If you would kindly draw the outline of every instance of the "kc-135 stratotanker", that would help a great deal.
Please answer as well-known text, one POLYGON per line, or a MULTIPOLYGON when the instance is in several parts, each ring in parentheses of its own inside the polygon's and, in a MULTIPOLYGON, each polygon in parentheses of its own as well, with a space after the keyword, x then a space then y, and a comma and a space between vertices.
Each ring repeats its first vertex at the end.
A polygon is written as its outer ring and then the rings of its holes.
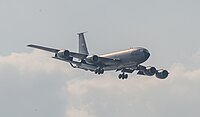
POLYGON ((84 35, 84 33, 78 33, 79 41, 79 52, 74 52, 64 49, 57 49, 36 45, 31 44, 26 46, 31 47, 54 53, 54 55, 52 58, 67 62, 69 62, 72 67, 75 68, 79 68, 84 70, 93 72, 96 74, 102 74, 106 71, 112 71, 121 72, 118 77, 120 79, 125 79, 129 78, 127 73, 132 73, 137 70, 137 74, 140 75, 151 76, 155 75, 156 77, 160 79, 164 79, 168 77, 169 72, 167 70, 163 70, 163 69, 158 70, 154 67, 140 65, 143 63, 150 57, 150 54, 148 50, 144 48, 140 47, 131 48, 126 50, 119 51, 101 55, 90 55, 88 51, 84 35))

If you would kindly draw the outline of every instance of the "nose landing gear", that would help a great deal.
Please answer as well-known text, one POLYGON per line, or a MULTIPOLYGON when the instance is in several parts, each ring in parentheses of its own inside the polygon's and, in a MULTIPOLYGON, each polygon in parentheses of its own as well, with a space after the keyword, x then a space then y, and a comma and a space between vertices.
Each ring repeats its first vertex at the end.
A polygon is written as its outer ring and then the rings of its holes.
POLYGON ((118 77, 119 79, 123 79, 123 80, 128 78, 128 74, 125 74, 124 71, 121 75, 120 73, 118 77))

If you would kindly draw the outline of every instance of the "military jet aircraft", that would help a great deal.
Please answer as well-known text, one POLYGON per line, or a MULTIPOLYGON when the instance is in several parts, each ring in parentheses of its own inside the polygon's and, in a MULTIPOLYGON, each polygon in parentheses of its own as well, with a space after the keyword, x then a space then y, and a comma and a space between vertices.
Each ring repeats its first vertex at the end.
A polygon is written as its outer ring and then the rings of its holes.
POLYGON ((137 70, 137 74, 140 75, 151 76, 155 75, 156 77, 160 79, 164 79, 168 77, 169 72, 167 70, 163 70, 163 69, 158 70, 154 67, 149 66, 147 67, 140 64, 143 63, 150 57, 150 52, 146 49, 141 47, 137 47, 124 50, 101 55, 90 55, 88 51, 84 35, 84 31, 83 33, 78 33, 79 41, 79 52, 74 52, 64 49, 58 49, 47 47, 36 45, 31 44, 26 46, 54 53, 54 55, 52 58, 67 62, 74 68, 79 68, 84 70, 93 72, 96 74, 103 74, 105 70, 106 71, 110 71, 112 70, 117 72, 117 71, 121 72, 118 77, 120 79, 125 79, 129 78, 127 73, 132 73, 137 70))

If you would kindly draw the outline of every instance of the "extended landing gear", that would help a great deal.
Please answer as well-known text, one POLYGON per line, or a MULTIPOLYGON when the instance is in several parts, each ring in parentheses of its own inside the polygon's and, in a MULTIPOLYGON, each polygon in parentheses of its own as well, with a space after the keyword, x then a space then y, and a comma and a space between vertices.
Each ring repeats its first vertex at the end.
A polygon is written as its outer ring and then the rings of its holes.
POLYGON ((121 75, 120 73, 118 77, 119 79, 123 79, 123 80, 128 78, 128 74, 125 74, 124 71, 121 75))
POLYGON ((99 74, 99 75, 104 73, 104 69, 96 69, 95 72, 95 74, 99 74))

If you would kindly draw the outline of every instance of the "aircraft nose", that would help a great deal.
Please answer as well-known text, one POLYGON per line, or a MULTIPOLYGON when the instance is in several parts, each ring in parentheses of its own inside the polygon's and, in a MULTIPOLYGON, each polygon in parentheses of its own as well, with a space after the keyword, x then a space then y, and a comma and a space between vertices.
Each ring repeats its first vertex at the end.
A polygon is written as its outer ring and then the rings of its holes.
POLYGON ((150 56, 150 54, 148 50, 145 50, 144 53, 146 59, 148 59, 150 56))
POLYGON ((150 53, 146 52, 145 53, 145 58, 149 58, 150 57, 150 53))

